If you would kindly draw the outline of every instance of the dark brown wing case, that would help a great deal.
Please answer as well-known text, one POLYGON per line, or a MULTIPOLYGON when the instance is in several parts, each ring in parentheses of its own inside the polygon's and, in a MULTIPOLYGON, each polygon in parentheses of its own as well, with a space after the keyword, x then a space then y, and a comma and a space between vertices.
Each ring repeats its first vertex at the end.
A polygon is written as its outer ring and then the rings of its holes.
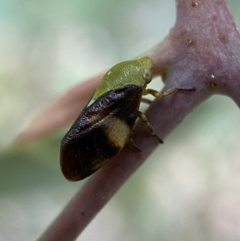
POLYGON ((125 87, 109 91, 98 99, 91 105, 83 110, 61 142, 61 151, 60 156, 61 168, 64 175, 68 180, 73 181, 84 179, 96 171, 117 154, 121 150, 128 140, 132 129, 138 115, 138 111, 142 95, 142 87, 134 85, 127 85, 125 87))

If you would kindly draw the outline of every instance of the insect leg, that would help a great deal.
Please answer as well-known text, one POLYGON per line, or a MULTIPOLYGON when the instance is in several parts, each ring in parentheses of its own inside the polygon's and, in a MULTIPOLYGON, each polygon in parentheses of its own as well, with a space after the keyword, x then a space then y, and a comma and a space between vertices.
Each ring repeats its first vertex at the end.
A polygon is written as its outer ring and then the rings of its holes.
POLYGON ((149 104, 150 105, 153 101, 146 98, 142 98, 141 101, 142 103, 149 104))
POLYGON ((132 138, 133 131, 133 129, 130 135, 128 143, 129 141, 129 143, 136 151, 141 152, 141 149, 137 147, 134 143, 133 136, 132 138))
POLYGON ((145 95, 150 94, 157 98, 160 98, 161 99, 167 96, 175 93, 179 91, 186 92, 192 92, 196 90, 196 88, 180 89, 182 88, 173 88, 169 89, 162 93, 157 91, 153 89, 145 89, 144 93, 143 94, 145 95))
POLYGON ((147 127, 150 133, 158 139, 160 143, 163 143, 163 140, 158 137, 154 131, 153 127, 151 125, 148 121, 146 115, 139 111, 138 110, 138 115, 140 119, 147 127))

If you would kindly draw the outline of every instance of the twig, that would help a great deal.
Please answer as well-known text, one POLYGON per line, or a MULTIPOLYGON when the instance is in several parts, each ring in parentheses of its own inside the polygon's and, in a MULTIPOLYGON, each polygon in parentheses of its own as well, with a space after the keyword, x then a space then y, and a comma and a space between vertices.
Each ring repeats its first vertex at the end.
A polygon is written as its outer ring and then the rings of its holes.
MULTIPOLYGON (((165 89, 172 87, 189 88, 194 86, 197 90, 193 93, 177 93, 162 100, 156 100, 147 111, 147 115, 150 122, 159 136, 164 139, 197 105, 214 94, 224 94, 230 96, 240 107, 240 82, 239 78, 240 68, 240 44, 239 35, 228 11, 224 0, 201 0, 197 1, 183 0, 177 0, 177 22, 164 42, 147 54, 153 59, 155 75, 162 75, 165 82, 165 89)), ((72 241, 78 236, 95 216, 124 183, 147 158, 159 144, 154 137, 148 133, 143 125, 139 124, 136 129, 134 139, 137 145, 142 151, 140 154, 127 146, 107 165, 91 177, 66 207, 55 221, 39 239, 39 241, 72 241)))

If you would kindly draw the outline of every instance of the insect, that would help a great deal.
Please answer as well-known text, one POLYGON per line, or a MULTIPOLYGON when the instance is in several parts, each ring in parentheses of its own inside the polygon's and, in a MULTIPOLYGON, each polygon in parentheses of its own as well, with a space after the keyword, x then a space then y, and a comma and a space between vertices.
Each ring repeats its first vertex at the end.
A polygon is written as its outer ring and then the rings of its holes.
POLYGON ((162 143, 162 139, 158 138, 146 117, 139 109, 141 101, 143 95, 150 94, 158 98, 162 98, 180 90, 187 91, 192 91, 195 89, 180 89, 174 88, 162 93, 152 89, 147 89, 147 85, 151 82, 152 78, 153 62, 149 57, 144 57, 134 60, 122 62, 112 67, 103 77, 100 84, 93 94, 92 98, 61 141, 61 147, 60 160, 62 172, 67 179, 71 181, 75 181, 83 179, 89 176, 103 166, 121 150, 127 142, 133 143, 131 136, 134 124, 138 117, 145 123, 149 131, 162 143))

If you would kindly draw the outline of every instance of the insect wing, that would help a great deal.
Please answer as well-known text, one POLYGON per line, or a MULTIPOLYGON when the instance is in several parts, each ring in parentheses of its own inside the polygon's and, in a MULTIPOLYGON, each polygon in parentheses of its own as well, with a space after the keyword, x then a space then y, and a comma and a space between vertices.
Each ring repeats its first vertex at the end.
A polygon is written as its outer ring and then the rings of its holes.
POLYGON ((90 175, 100 168, 120 151, 128 141, 131 130, 136 120, 142 94, 142 88, 134 85, 127 85, 125 87, 109 91, 98 99, 82 112, 63 139, 61 143, 61 155, 60 159, 62 172, 66 178, 72 181, 80 180, 90 175))

